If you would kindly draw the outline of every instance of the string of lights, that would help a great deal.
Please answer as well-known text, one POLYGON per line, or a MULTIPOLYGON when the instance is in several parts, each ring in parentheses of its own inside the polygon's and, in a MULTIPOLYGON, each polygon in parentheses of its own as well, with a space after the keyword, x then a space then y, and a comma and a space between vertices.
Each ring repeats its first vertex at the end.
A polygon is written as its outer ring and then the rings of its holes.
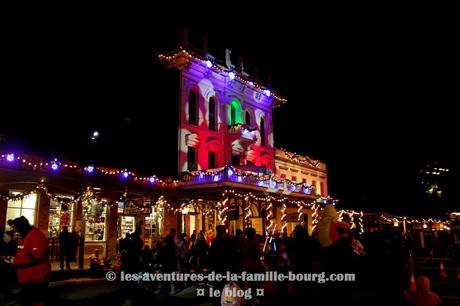
POLYGON ((250 86, 257 90, 268 97, 273 97, 277 103, 274 103, 273 108, 278 107, 287 102, 288 100, 271 91, 267 88, 244 77, 238 73, 234 70, 229 70, 222 67, 209 59, 205 59, 195 54, 191 51, 189 51, 182 49, 177 52, 170 55, 161 54, 158 56, 160 61, 164 61, 172 64, 177 63, 181 66, 188 66, 192 60, 204 66, 208 69, 211 69, 227 77, 229 81, 237 80, 246 86, 250 86))

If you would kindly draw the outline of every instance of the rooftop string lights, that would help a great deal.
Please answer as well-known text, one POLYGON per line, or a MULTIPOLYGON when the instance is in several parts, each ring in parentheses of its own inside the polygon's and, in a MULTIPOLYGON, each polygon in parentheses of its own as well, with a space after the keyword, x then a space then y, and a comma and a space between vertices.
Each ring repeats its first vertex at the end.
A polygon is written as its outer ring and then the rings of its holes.
POLYGON ((237 80, 242 83, 246 86, 250 86, 257 90, 268 97, 273 97, 277 101, 273 105, 274 108, 278 107, 287 102, 287 99, 284 98, 273 92, 268 88, 254 82, 241 75, 234 70, 230 70, 208 59, 203 58, 195 54, 191 51, 189 51, 182 49, 177 52, 173 53, 169 55, 159 54, 159 60, 168 62, 170 64, 177 65, 178 67, 187 66, 191 60, 201 64, 208 69, 212 69, 217 72, 227 77, 230 81, 237 80))
POLYGON ((0 154, 0 165, 3 164, 10 167, 21 167, 30 169, 34 171, 50 172, 62 172, 85 175, 99 175, 110 176, 114 178, 118 177, 124 180, 131 180, 135 182, 153 185, 160 185, 164 187, 174 187, 179 184, 180 180, 176 179, 167 181, 160 179, 155 175, 147 176, 140 176, 133 172, 126 169, 121 170, 119 169, 104 167, 99 167, 92 165, 82 167, 76 163, 71 162, 65 163, 60 162, 55 158, 48 161, 39 160, 24 156, 17 155, 13 153, 0 154))

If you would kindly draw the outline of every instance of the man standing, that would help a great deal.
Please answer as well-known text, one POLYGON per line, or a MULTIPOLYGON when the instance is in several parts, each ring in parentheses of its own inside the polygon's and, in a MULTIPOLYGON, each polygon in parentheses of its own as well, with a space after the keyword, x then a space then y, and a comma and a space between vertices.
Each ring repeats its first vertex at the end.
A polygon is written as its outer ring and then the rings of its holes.
POLYGON ((62 271, 64 268, 64 258, 65 256, 66 268, 66 269, 70 269, 71 249, 71 241, 67 226, 64 226, 62 231, 59 235, 58 237, 60 248, 60 267, 62 271))
POLYGON ((48 256, 48 243, 44 234, 34 227, 30 225, 28 220, 23 216, 13 220, 13 227, 15 232, 19 233, 21 238, 19 241, 16 256, 12 257, 11 262, 17 269, 18 279, 21 289, 22 305, 44 305, 46 294, 46 290, 51 270, 50 262, 48 256))

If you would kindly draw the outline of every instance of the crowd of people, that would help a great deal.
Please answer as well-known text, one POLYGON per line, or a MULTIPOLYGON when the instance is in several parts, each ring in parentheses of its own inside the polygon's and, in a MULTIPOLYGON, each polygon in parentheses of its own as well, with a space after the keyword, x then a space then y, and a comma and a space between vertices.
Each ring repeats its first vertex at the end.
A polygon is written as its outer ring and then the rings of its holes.
MULTIPOLYGON (((120 270, 171 273, 198 272, 239 273, 243 271, 254 273, 270 271, 301 273, 356 273, 356 282, 332 282, 321 284, 310 282, 291 282, 237 283, 240 288, 264 288, 264 298, 275 305, 290 303, 297 306, 299 301, 308 301, 312 305, 335 305, 344 301, 351 301, 353 293, 364 288, 371 292, 376 305, 388 305, 399 304, 403 296, 408 300, 414 296, 402 293, 407 288, 409 277, 409 256, 415 246, 410 235, 403 236, 398 231, 391 229, 382 230, 376 226, 371 226, 362 234, 355 233, 347 223, 338 221, 338 216, 334 206, 330 205, 325 207, 313 238, 302 225, 297 225, 289 237, 285 231, 266 238, 256 234, 255 228, 237 229, 235 234, 229 234, 225 226, 216 226, 216 235, 209 244, 205 231, 191 233, 187 241, 187 233, 178 234, 172 227, 167 236, 157 240, 152 249, 148 246, 142 247, 143 243, 138 233, 129 234, 118 242, 121 256, 120 270)), ((162 282, 154 288, 164 294, 169 292, 171 284, 162 282)), ((193 284, 182 282, 174 283, 176 290, 193 284)), ((213 282, 214 287, 221 288, 225 287, 225 282, 213 282)))
MULTIPOLYGON (((321 217, 312 236, 302 224, 297 225, 289 236, 286 231, 263 237, 250 227, 237 230, 231 235, 225 226, 218 224, 212 237, 203 231, 177 234, 176 229, 171 228, 168 235, 155 241, 152 247, 144 244, 140 232, 129 233, 118 241, 118 253, 113 264, 99 257, 99 250, 95 249, 90 258, 92 272, 102 272, 107 269, 126 272, 201 273, 215 272, 224 274, 228 271, 234 273, 261 273, 267 271, 275 271, 286 274, 290 271, 294 273, 355 273, 355 282, 328 282, 324 283, 310 282, 242 282, 228 283, 224 281, 210 283, 216 288, 237 286, 244 289, 264 288, 264 297, 253 298, 252 302, 264 301, 277 305, 297 305, 304 300, 311 305, 336 305, 350 301, 357 288, 371 293, 375 305, 397 305, 403 299, 416 305, 439 305, 441 299, 430 291, 429 279, 422 277, 417 280, 418 288, 417 292, 406 291, 409 278, 409 258, 416 245, 410 235, 403 236, 395 229, 383 229, 370 225, 363 234, 357 233, 346 223, 340 221, 334 206, 328 204, 321 213, 321 217)), ((24 305, 39 305, 43 303, 51 269, 48 251, 48 241, 44 234, 29 224, 24 216, 10 222, 12 232, 1 229, 2 239, 0 246, 0 297, 7 301, 11 294, 11 287, 20 286, 24 305)), ((61 248, 61 269, 72 260, 71 235, 64 227, 59 237, 61 248)), ((166 296, 174 285, 176 291, 197 283, 183 282, 168 282, 152 283, 153 288, 166 296)), ((220 306, 220 299, 216 298, 214 302, 220 306)))

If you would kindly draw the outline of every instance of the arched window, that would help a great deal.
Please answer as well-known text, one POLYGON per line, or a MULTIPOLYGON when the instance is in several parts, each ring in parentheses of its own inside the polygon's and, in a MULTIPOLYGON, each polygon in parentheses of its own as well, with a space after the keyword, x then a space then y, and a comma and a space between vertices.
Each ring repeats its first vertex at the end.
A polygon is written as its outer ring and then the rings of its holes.
POLYGON ((248 127, 252 126, 251 125, 251 115, 248 110, 247 112, 246 110, 245 115, 245 125, 248 127))
POLYGON ((266 142, 265 128, 265 124, 264 119, 262 116, 260 119, 260 128, 261 142, 261 146, 265 146, 266 142))
POLYGON ((208 114, 209 118, 208 119, 209 129, 213 131, 216 131, 216 107, 215 98, 213 97, 212 96, 209 100, 209 106, 208 104, 209 110, 208 114))
POLYGON ((196 125, 197 125, 198 120, 198 116, 197 107, 198 109, 197 100, 197 96, 195 92, 196 91, 190 90, 188 100, 188 110, 189 120, 189 124, 196 125))
POLYGON ((238 101, 235 98, 230 104, 229 117, 228 123, 230 126, 242 123, 241 116, 241 107, 238 101))

